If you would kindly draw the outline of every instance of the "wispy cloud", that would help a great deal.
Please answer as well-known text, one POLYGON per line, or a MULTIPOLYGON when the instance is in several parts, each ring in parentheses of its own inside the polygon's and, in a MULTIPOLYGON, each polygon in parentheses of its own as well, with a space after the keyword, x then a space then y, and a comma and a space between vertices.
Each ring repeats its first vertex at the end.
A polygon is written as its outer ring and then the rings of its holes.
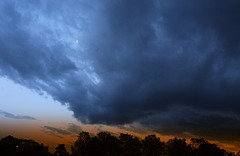
POLYGON ((68 129, 67 130, 73 133, 79 134, 82 130, 83 129, 79 126, 75 124, 71 123, 68 124, 68 129))
POLYGON ((57 137, 63 139, 64 139, 64 137, 57 134, 53 131, 51 131, 45 128, 43 128, 42 131, 43 132, 52 136, 57 137))
POLYGON ((62 135, 71 135, 71 131, 70 133, 69 131, 57 128, 48 126, 44 126, 43 128, 49 130, 53 132, 55 132, 62 135))
POLYGON ((18 119, 34 120, 38 120, 35 118, 30 116, 24 115, 16 115, 8 112, 2 111, 0 109, 0 114, 7 118, 18 119))

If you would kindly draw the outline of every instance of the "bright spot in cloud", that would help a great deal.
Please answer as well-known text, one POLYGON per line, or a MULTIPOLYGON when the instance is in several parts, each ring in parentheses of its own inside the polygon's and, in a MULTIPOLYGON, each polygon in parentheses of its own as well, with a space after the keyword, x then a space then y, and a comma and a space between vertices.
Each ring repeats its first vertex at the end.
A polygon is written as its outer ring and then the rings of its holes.
POLYGON ((78 40, 76 40, 76 43, 78 43, 78 40))

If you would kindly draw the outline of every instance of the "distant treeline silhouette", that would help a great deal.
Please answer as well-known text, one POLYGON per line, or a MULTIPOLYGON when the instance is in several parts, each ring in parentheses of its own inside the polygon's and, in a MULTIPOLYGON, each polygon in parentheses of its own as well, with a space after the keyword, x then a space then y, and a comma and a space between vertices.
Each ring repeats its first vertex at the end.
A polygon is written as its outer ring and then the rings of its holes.
POLYGON ((71 147, 71 155, 67 151, 64 144, 60 144, 55 148, 55 152, 53 154, 49 152, 47 147, 32 140, 18 139, 11 136, 8 136, 0 140, 0 156, 240 156, 240 151, 236 154, 225 150, 218 147, 217 145, 209 143, 209 142, 201 138, 202 139, 191 138, 189 144, 186 143, 186 139, 175 138, 170 140, 166 142, 161 141, 160 138, 155 135, 150 135, 146 136, 143 140, 139 140, 138 138, 128 134, 122 134, 118 137, 113 136, 107 132, 101 132, 96 135, 98 136, 91 136, 88 132, 82 131, 78 136, 78 138, 75 142, 71 147))

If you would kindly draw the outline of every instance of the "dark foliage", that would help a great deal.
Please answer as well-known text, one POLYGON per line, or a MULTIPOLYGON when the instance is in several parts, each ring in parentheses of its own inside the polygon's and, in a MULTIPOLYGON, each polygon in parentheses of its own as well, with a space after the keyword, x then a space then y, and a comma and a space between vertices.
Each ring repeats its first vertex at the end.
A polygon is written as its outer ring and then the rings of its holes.
POLYGON ((48 156, 52 155, 48 152, 48 148, 42 145, 41 143, 41 145, 34 141, 30 140, 18 139, 11 136, 7 136, 7 137, 1 139, 0 142, 0 156, 48 156))
POLYGON ((176 153, 179 156, 187 156, 194 155, 194 152, 193 154, 192 150, 189 145, 188 146, 185 139, 181 139, 175 138, 173 139, 171 139, 167 142, 166 147, 167 152, 169 156, 176 156, 176 153))
POLYGON ((156 156, 163 155, 164 153, 164 149, 165 145, 164 142, 161 142, 159 137, 157 137, 154 135, 148 135, 150 136, 146 136, 144 140, 142 140, 142 144, 143 148, 142 154, 143 156, 147 156, 151 155, 152 156, 156 156))
POLYGON ((58 147, 55 148, 54 156, 69 156, 69 154, 66 149, 65 146, 65 144, 59 144, 58 147))
POLYGON ((152 135, 146 136, 143 140, 139 140, 138 138, 128 134, 122 134, 118 137, 113 136, 109 133, 105 132, 101 132, 96 135, 98 136, 92 136, 87 132, 84 131, 79 134, 78 138, 72 147, 72 154, 69 154, 66 149, 64 144, 59 144, 55 149, 54 154, 49 153, 47 147, 34 141, 30 140, 18 139, 11 136, 8 136, 0 140, 0 156, 61 156, 240 156, 240 152, 236 154, 231 152, 226 152, 225 150, 221 149, 214 144, 212 144, 207 141, 203 139, 192 138, 189 144, 187 144, 185 139, 175 138, 171 139, 167 142, 162 142, 159 137, 152 135))
POLYGON ((128 134, 121 134, 118 138, 113 136, 109 133, 105 132, 101 132, 96 136, 91 137, 88 132, 81 132, 78 137, 78 139, 72 147, 72 155, 75 156, 237 156, 236 154, 227 152, 225 150, 221 149, 214 144, 208 142, 203 139, 192 138, 190 144, 187 144, 185 139, 176 138, 172 139, 165 143, 159 140, 161 139, 154 135, 150 135, 145 137, 141 142, 138 138, 128 134))

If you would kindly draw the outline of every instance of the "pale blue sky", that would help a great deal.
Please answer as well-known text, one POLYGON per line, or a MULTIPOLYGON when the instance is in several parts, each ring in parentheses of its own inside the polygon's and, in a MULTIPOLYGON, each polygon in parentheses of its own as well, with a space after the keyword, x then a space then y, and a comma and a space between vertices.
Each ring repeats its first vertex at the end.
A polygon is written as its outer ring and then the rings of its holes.
POLYGON ((61 105, 58 101, 54 101, 51 96, 47 95, 46 93, 43 95, 38 94, 35 90, 30 89, 15 83, 13 81, 3 77, 1 77, 0 80, 0 110, 11 113, 17 115, 27 115, 35 118, 38 120, 57 122, 62 121, 69 121, 67 122, 73 121, 71 122, 76 121, 76 119, 72 117, 72 111, 68 110, 66 105, 61 105))

